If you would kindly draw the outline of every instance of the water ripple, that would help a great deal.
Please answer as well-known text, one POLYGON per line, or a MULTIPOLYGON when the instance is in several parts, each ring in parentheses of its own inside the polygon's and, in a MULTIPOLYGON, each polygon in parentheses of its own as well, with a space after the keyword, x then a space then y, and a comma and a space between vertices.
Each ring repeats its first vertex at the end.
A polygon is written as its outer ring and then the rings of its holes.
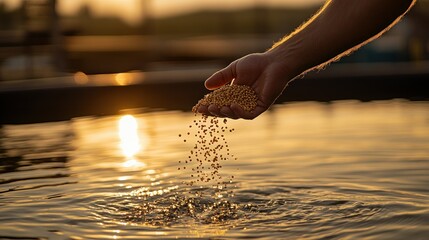
POLYGON ((234 203, 226 198, 218 198, 219 194, 229 194, 226 192, 221 193, 219 190, 208 188, 194 189, 190 191, 188 189, 178 190, 173 187, 174 191, 166 189, 166 191, 160 190, 151 191, 146 188, 142 188, 138 191, 133 191, 126 194, 119 194, 119 195, 94 201, 91 206, 95 216, 104 221, 113 221, 146 225, 152 225, 156 226, 161 225, 165 226, 177 224, 182 224, 190 222, 198 223, 211 224, 229 221, 239 218, 238 205, 234 203))
POLYGON ((334 229, 341 225, 347 225, 352 223, 359 224, 363 227, 367 227, 371 219, 380 218, 385 209, 381 205, 353 200, 343 195, 323 189, 313 188, 300 188, 285 186, 275 188, 276 193, 269 194, 274 188, 266 190, 250 189, 235 189, 235 194, 222 198, 216 198, 216 190, 205 188, 192 193, 185 189, 176 188, 166 193, 156 194, 149 194, 154 191, 142 187, 140 190, 96 200, 91 205, 94 216, 104 222, 114 222, 124 224, 137 224, 145 226, 182 226, 188 224, 217 224, 221 223, 228 228, 246 229, 249 225, 256 229, 260 226, 278 228, 287 229, 298 231, 302 229, 308 232, 309 227, 322 232, 334 229), (319 199, 326 194, 333 195, 331 199, 319 199))

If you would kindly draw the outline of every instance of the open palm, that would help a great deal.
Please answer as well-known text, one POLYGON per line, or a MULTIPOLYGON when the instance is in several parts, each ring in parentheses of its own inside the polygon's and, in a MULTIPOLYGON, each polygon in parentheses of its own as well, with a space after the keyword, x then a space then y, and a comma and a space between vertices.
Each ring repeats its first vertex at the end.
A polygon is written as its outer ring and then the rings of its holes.
POLYGON ((216 89, 226 84, 246 85, 251 87, 256 93, 258 97, 257 107, 250 112, 245 111, 237 104, 233 104, 230 106, 223 106, 220 108, 213 104, 208 106, 200 106, 197 111, 206 115, 231 118, 236 119, 240 118, 247 119, 253 119, 261 114, 268 109, 282 92, 286 85, 289 79, 285 78, 285 69, 271 60, 268 54, 264 53, 260 54, 250 54, 233 62, 225 68, 215 73, 205 81, 205 85, 207 89, 212 90, 216 89))

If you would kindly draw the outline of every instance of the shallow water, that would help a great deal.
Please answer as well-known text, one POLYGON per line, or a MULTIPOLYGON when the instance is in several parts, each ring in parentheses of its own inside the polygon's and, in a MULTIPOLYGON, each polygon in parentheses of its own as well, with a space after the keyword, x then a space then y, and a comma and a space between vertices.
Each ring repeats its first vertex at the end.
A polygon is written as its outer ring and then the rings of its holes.
POLYGON ((244 239, 427 239, 429 229, 429 102, 413 102, 402 100, 374 102, 341 101, 328 104, 312 102, 292 103, 274 106, 273 110, 252 121, 229 121, 227 125, 236 131, 226 135, 231 151, 239 158, 222 162, 221 175, 234 177, 232 183, 226 182, 227 188, 220 190, 207 185, 199 187, 185 184, 190 180, 190 170, 178 170, 179 162, 187 157, 192 145, 190 141, 185 143, 177 135, 185 132, 195 117, 192 113, 159 111, 134 111, 130 117, 119 116, 77 118, 69 121, 22 125, 5 125, 0 128, 0 239, 244 239))

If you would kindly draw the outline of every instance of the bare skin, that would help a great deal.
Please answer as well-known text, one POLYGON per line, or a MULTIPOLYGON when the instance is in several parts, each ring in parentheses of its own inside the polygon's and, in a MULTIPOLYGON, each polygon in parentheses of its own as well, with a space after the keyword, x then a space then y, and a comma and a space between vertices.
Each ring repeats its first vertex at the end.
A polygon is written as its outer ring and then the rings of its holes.
POLYGON ((245 112, 239 105, 224 106, 219 109, 216 105, 201 106, 196 110, 205 115, 232 118, 254 119, 268 109, 282 93, 288 83, 296 77, 314 69, 322 67, 357 49, 380 36, 398 22, 401 18, 414 4, 416 0, 328 0, 318 13, 291 34, 277 43, 269 50, 263 53, 250 54, 234 61, 225 68, 218 71, 206 80, 205 85, 207 89, 214 90, 226 84, 250 85, 258 95, 258 106, 251 112, 245 112))

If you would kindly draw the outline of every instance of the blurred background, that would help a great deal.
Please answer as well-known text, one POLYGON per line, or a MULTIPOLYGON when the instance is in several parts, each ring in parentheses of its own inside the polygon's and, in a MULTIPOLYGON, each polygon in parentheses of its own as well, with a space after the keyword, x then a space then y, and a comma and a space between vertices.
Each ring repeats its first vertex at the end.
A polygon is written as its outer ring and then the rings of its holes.
MULTIPOLYGON (((69 89, 58 97, 67 102, 70 111, 69 102, 76 102, 78 98, 68 99, 79 93, 80 99, 87 95, 86 103, 90 103, 90 96, 110 100, 115 107, 103 110, 102 104, 93 102, 93 109, 81 114, 114 112, 121 108, 132 108, 151 104, 157 107, 173 107, 187 109, 203 94, 202 81, 216 70, 225 66, 232 60, 253 52, 262 52, 283 36, 289 33, 314 14, 323 5, 323 0, 208 0, 204 1, 186 0, 172 1, 160 0, 0 0, 0 99, 4 115, 8 112, 15 114, 48 107, 57 96, 47 97, 47 89, 69 89), (164 98, 155 101, 153 95, 141 100, 144 93, 143 85, 169 87, 176 91, 163 92, 175 100, 171 102, 164 98), (112 88, 102 94, 106 87, 129 86, 120 90, 112 88), (93 89, 85 95, 81 92, 89 87, 93 89), (182 88, 183 95, 173 95, 182 88), (39 105, 30 107, 29 102, 39 105)), ((367 99, 404 97, 426 99, 427 95, 420 84, 426 84, 429 68, 429 32, 426 27, 429 20, 429 0, 419 0, 416 5, 400 23, 379 39, 365 46, 357 52, 331 65, 327 70, 310 74, 304 79, 320 79, 304 94, 299 91, 300 85, 305 85, 307 81, 297 81, 296 92, 293 86, 285 100, 325 100, 349 98, 367 99), (371 81, 374 93, 369 92, 368 85, 355 86, 353 80, 371 81), (381 78, 394 83, 390 92, 381 78), (324 78, 331 87, 327 87, 324 78), (332 86, 338 88, 332 92, 332 86)))

